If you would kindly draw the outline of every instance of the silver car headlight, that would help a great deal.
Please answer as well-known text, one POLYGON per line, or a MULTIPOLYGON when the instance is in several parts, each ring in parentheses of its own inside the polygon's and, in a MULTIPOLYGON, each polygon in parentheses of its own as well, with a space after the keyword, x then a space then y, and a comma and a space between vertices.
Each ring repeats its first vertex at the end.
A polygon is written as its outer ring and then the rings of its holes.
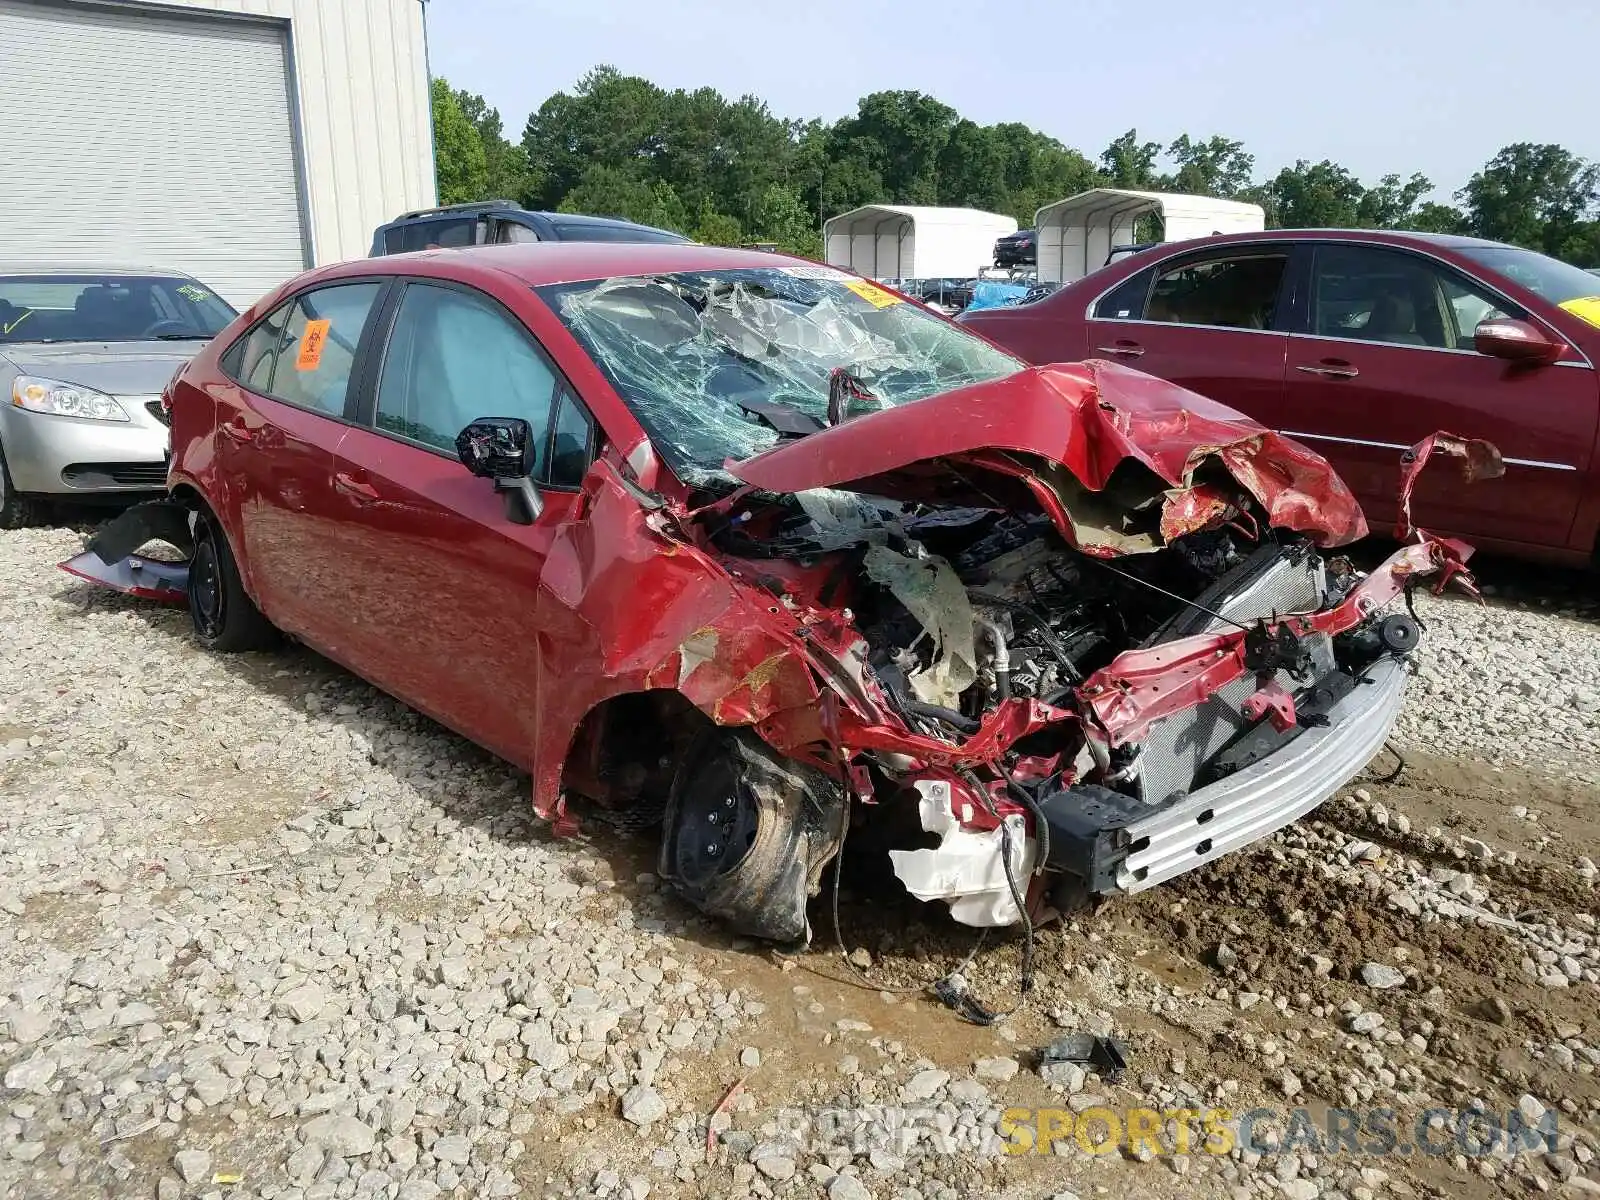
POLYGON ((105 393, 78 385, 39 377, 18 376, 13 383, 12 402, 14 406, 32 412, 111 422, 128 422, 131 418, 116 399, 105 393))

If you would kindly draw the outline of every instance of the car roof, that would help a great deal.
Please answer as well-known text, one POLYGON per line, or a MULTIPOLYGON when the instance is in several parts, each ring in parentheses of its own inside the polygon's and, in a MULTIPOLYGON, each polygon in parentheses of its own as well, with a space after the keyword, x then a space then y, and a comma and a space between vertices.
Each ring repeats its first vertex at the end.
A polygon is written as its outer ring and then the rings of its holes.
POLYGON ((679 236, 673 231, 619 218, 541 210, 530 210, 500 202, 482 203, 411 212, 398 217, 381 227, 385 230, 416 223, 434 222, 469 219, 484 216, 497 216, 507 220, 520 216, 538 217, 558 226, 636 229, 679 236))
POLYGON ((1201 248, 1206 246, 1269 241, 1333 238, 1399 245, 1422 244, 1437 248, 1462 250, 1472 248, 1513 248, 1506 243, 1461 235, 1395 230, 1329 227, 1325 228, 1283 228, 1260 231, 1212 235, 1176 242, 1156 243, 1151 248, 1201 248))
POLYGON ((538 213, 556 225, 635 229, 640 229, 681 236, 673 231, 622 219, 590 215, 555 212, 538 213))
POLYGON ((72 264, 52 261, 14 260, 0 260, 0 276, 66 275, 143 276, 158 276, 188 279, 196 278, 186 272, 158 265, 86 263, 72 264))
POLYGON ((529 286, 665 273, 790 267, 815 264, 793 256, 769 252, 709 246, 693 243, 650 243, 569 241, 490 245, 420 251, 349 262, 316 273, 322 278, 348 274, 406 274, 410 265, 425 262, 447 268, 447 273, 466 280, 484 271, 511 277, 529 286))

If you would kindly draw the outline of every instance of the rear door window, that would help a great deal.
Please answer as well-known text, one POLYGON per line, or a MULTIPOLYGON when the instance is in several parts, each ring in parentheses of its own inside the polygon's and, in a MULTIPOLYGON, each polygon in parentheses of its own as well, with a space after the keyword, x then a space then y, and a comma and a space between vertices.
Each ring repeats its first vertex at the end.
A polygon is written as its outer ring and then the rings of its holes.
MULTIPOLYGON (((252 377, 241 380, 250 387, 287 403, 337 416, 345 415, 349 384, 360 340, 383 284, 368 282, 320 288, 303 294, 288 305, 281 342, 273 357, 270 373, 263 382, 259 367, 252 377)), ((270 317, 258 330, 274 322, 270 317)))
POLYGON ((464 247, 483 241, 485 236, 479 227, 488 225, 486 221, 474 218, 435 218, 410 222, 387 232, 386 243, 389 253, 415 252, 433 248, 464 247))
POLYGON ((1288 261, 1288 254, 1255 252, 1191 261, 1158 272, 1145 312, 1145 320, 1186 325, 1264 330, 1271 327, 1288 261))

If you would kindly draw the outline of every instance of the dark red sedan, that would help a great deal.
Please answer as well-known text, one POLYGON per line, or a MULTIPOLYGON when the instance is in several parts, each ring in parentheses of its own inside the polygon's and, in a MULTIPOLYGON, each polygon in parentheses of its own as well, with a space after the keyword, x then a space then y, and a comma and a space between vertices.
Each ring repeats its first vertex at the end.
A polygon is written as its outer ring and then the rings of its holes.
POLYGON ((1103 357, 1123 362, 1227 404, 1323 452, 1355 492, 1376 528, 1395 517, 1395 455, 1437 429, 1494 443, 1507 464, 1504 478, 1464 488, 1445 471, 1420 482, 1413 510, 1418 525, 1522 556, 1579 564, 1592 560, 1600 537, 1600 381, 1600 278, 1532 251, 1470 238, 1351 230, 1287 230, 1213 237, 1158 246, 1104 268, 1030 305, 967 314, 963 324, 1036 363, 1103 357))
POLYGON ((449 250, 345 264, 304 275, 261 301, 191 361, 167 389, 172 431, 171 497, 113 521, 66 569, 132 591, 187 602, 201 643, 232 652, 291 635, 531 773, 534 808, 560 832, 581 820, 663 830, 661 873, 693 902, 743 930, 784 941, 807 935, 807 902, 848 836, 915 894, 974 926, 1024 924, 1097 895, 1141 890, 1239 848, 1298 818, 1346 783, 1381 748, 1398 713, 1417 624, 1383 608, 1419 575, 1459 576, 1466 547, 1422 538, 1367 575, 1332 550, 1367 530, 1353 496, 1319 455, 1214 402, 1113 363, 1034 367, 870 281, 796 258, 696 246, 559 244, 449 250), (186 563, 154 562, 134 552, 154 536, 187 550, 186 563))

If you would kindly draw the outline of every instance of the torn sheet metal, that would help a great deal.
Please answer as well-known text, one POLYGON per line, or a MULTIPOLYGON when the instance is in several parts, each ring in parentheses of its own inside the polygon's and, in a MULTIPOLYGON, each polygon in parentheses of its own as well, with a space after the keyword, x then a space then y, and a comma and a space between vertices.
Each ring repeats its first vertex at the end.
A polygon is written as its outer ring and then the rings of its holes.
POLYGON ((1468 484, 1504 476, 1505 466, 1498 448, 1488 441, 1461 437, 1445 431, 1438 431, 1421 440, 1401 455, 1399 498, 1399 508, 1394 535, 1399 540, 1407 540, 1414 531, 1411 513, 1412 496, 1417 480, 1435 453, 1451 456, 1458 460, 1462 481, 1468 484))
MULTIPOLYGON (((1353 494, 1322 456, 1236 412, 1173 384, 1117 365, 1097 361, 1040 367, 931 397, 918 405, 877 411, 728 466, 738 479, 774 492, 837 487, 890 498, 999 507, 1023 502, 1019 483, 1046 507, 1072 545, 1085 545, 1068 497, 1058 492, 1052 505, 1045 480, 1051 467, 1065 470, 1082 489, 1098 494, 1120 485, 1141 488, 1127 473, 1145 470, 1144 497, 1156 502, 1169 491, 1188 491, 1208 464, 1219 464, 1263 507, 1273 527, 1304 534, 1322 546, 1344 545, 1367 535, 1366 521, 1353 494)), ((1193 520, 1168 498, 1167 504, 1179 526, 1193 520)), ((1210 490, 1195 499, 1199 509, 1211 508, 1217 494, 1210 490)), ((1148 550, 1160 547, 1154 535, 1145 538, 1148 550)), ((1160 524, 1159 508, 1150 525, 1160 524)))
MULTIPOLYGON (((1180 638, 1151 647, 1124 651, 1108 666, 1088 677, 1077 693, 1094 717, 1093 727, 1114 747, 1135 743, 1145 736, 1152 722, 1209 701, 1224 686, 1250 673, 1245 647, 1252 630, 1232 630, 1180 638)), ((1333 636, 1354 629, 1402 593, 1413 579, 1437 575, 1441 582, 1453 581, 1475 596, 1476 592, 1462 560, 1460 544, 1432 537, 1402 548, 1354 587, 1334 607, 1285 619, 1280 625, 1297 634, 1318 633, 1333 636)))

